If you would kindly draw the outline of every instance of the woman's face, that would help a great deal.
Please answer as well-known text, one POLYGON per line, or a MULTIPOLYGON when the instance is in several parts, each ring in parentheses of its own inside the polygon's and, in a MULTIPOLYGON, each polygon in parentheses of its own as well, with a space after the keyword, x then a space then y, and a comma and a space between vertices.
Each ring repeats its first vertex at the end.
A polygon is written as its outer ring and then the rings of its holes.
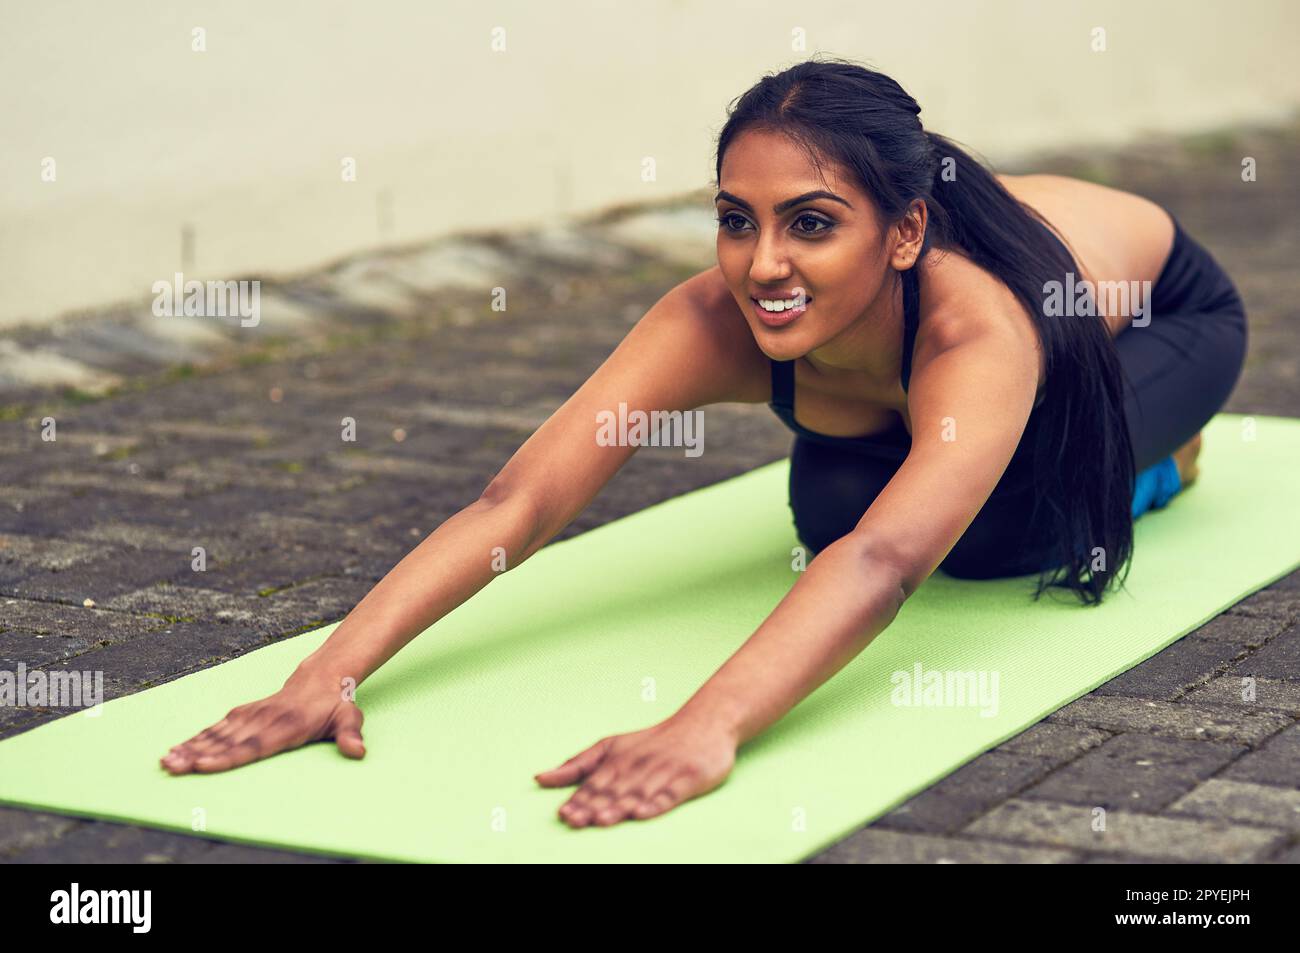
POLYGON ((884 229, 872 200, 837 166, 825 165, 823 180, 802 149, 781 134, 751 129, 738 136, 725 152, 719 177, 717 251, 719 267, 761 350, 772 359, 788 360, 814 352, 825 364, 848 367, 862 364, 864 347, 879 339, 878 323, 892 313, 893 269, 910 265, 917 248, 901 247, 898 228, 884 229), (754 299, 784 299, 785 311, 768 311, 754 299))

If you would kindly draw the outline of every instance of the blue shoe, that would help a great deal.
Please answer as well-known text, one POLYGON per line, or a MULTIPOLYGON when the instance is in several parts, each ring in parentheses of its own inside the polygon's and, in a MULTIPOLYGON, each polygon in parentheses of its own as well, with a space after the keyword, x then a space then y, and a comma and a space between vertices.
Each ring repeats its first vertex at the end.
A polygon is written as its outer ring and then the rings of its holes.
POLYGON ((1137 475, 1131 513, 1134 520, 1148 510, 1162 508, 1183 488, 1174 458, 1170 455, 1163 460, 1137 475))

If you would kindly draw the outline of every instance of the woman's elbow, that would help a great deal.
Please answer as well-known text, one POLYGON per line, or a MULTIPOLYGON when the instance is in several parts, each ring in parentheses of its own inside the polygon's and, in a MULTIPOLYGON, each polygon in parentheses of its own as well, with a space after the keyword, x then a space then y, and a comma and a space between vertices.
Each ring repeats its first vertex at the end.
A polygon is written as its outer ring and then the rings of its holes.
POLYGON ((918 578, 916 573, 909 570, 905 557, 893 546, 879 540, 872 540, 850 533, 831 545, 843 549, 859 567, 858 571, 868 578, 879 581, 882 588, 895 603, 895 612, 919 586, 925 577, 918 578))

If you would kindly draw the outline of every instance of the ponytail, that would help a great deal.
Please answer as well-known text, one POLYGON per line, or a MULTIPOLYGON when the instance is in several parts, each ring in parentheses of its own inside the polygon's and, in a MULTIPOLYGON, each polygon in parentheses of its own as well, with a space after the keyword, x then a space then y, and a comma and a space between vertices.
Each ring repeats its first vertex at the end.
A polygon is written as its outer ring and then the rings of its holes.
POLYGON ((942 135, 926 132, 939 163, 932 185, 931 222, 937 221, 936 245, 958 248, 976 264, 1001 278, 1033 315, 1046 359, 1046 380, 1033 456, 1035 504, 1031 525, 1043 509, 1057 547, 1050 560, 1056 568, 1041 573, 1035 599, 1049 586, 1070 587, 1084 604, 1099 604, 1116 573, 1130 566, 1133 543, 1131 504, 1136 476, 1134 453, 1124 413, 1121 367, 1115 343, 1103 319, 1095 315, 1055 314, 1045 301, 1052 281, 1065 285, 1067 274, 1080 275, 1075 258, 1043 232, 1051 228, 1035 210, 1015 199, 983 165, 942 135))

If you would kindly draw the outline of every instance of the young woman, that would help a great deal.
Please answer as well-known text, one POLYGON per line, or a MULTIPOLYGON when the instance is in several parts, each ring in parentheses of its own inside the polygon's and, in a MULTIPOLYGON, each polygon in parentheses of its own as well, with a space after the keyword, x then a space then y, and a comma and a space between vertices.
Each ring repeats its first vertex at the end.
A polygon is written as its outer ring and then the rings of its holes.
POLYGON ((1230 279, 1164 209, 1136 195, 1053 175, 995 176, 946 138, 922 129, 917 103, 890 78, 850 62, 813 60, 763 79, 738 100, 719 138, 717 265, 679 285, 657 302, 604 363, 521 447, 475 502, 443 523, 376 586, 274 696, 242 706, 162 759, 171 773, 223 771, 315 740, 333 739, 347 757, 362 757, 361 712, 344 686, 359 684, 409 641, 492 580, 495 546, 517 567, 568 525, 636 449, 596 441, 597 414, 625 402, 630 410, 686 410, 724 401, 767 402, 795 432, 789 489, 795 529, 816 557, 753 636, 672 717, 638 732, 609 736, 535 779, 546 787, 583 783, 558 812, 573 827, 652 817, 723 783, 739 745, 761 732, 862 651, 936 568, 970 579, 1041 572, 1035 599, 1049 586, 1068 587, 1083 603, 1098 603, 1132 553, 1133 520, 1193 481, 1200 429, 1223 405, 1238 378, 1246 348, 1245 309, 1230 279), (1114 289, 1138 289, 1124 302, 1114 289))

